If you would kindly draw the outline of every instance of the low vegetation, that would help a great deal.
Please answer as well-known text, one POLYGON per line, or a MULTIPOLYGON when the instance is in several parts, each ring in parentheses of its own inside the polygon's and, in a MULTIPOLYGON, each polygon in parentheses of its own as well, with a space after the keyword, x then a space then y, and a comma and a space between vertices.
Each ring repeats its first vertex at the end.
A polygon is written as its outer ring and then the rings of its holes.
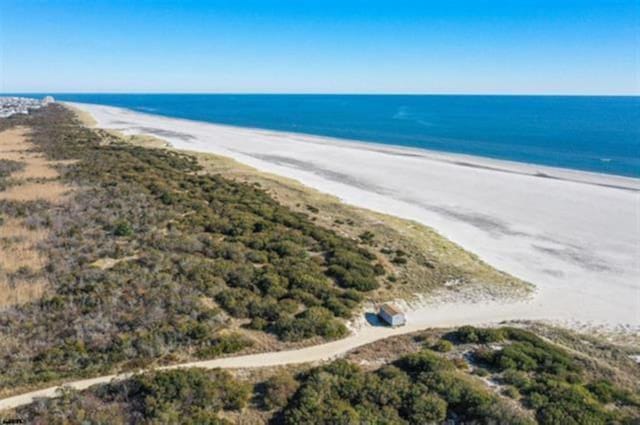
POLYGON ((633 412, 637 420, 640 412, 640 395, 631 390, 619 388, 610 381, 603 379, 594 380, 582 365, 583 360, 554 344, 548 342, 530 332, 515 328, 479 329, 471 327, 462 327, 450 336, 455 342, 481 344, 473 352, 473 358, 477 365, 487 370, 487 375, 492 374, 494 380, 510 386, 510 394, 521 401, 524 406, 533 410, 539 423, 546 424, 583 424, 616 423, 624 420, 629 412, 633 412))
MULTIPOLYGON (((304 214, 293 211, 275 201, 260 188, 203 172, 194 157, 166 150, 144 148, 124 143, 116 137, 78 125, 70 111, 54 105, 31 115, 0 122, 2 127, 29 126, 31 149, 56 164, 61 176, 55 184, 76 188, 72 195, 58 203, 48 199, 0 199, 0 215, 5 220, 23 220, 32 228, 49 235, 37 248, 48 260, 43 271, 50 288, 41 299, 0 311, 0 370, 0 392, 24 385, 40 384, 71 376, 89 376, 111 371, 115 366, 126 369, 148 364, 227 354, 253 346, 252 340, 242 334, 240 324, 267 333, 283 341, 299 341, 315 337, 332 339, 345 335, 344 319, 348 319, 364 295, 378 287, 377 258, 354 241, 315 224, 304 214), (111 267, 97 267, 109 258, 111 267), (229 327, 239 331, 227 333, 229 327)), ((20 166, 6 161, 2 163, 3 174, 14 172, 20 166)))
POLYGON ((366 372, 356 365, 343 361, 338 361, 330 365, 313 370, 301 378, 303 383, 289 404, 281 413, 283 423, 290 424, 310 423, 323 424, 344 423, 348 424, 369 423, 408 423, 415 424, 440 423, 449 418, 469 423, 473 422, 523 424, 531 422, 526 416, 502 401, 481 385, 456 370, 453 363, 429 350, 425 349, 421 352, 400 358, 395 364, 383 367, 373 372, 366 372))
MULTIPOLYGON (((530 286, 508 274, 500 272, 441 236, 431 229, 413 221, 398 218, 345 204, 335 197, 304 186, 297 181, 257 170, 225 157, 204 153, 188 152, 197 158, 205 171, 220 174, 232 179, 259 187, 293 211, 308 215, 313 223, 333 230, 338 234, 358 242, 360 246, 376 256, 375 272, 379 275, 380 288, 367 294, 367 298, 384 302, 396 298, 409 298, 437 291, 454 291, 456 296, 467 296, 476 301, 479 297, 516 298, 527 296, 530 286)), ((165 146, 161 140, 156 139, 154 144, 149 138, 136 136, 129 142, 147 146, 165 146)))
POLYGON ((82 394, 72 391, 63 391, 60 398, 35 403, 19 415, 34 424, 102 423, 114 425, 136 423, 161 424, 222 424, 229 423, 218 416, 223 410, 238 410, 243 408, 248 402, 252 387, 233 378, 229 373, 222 371, 205 371, 197 369, 188 369, 137 375, 128 380, 101 386, 91 392, 82 394))
POLYGON ((30 114, 0 120, 0 134, 11 137, 0 145, 0 252, 12 254, 0 256, 0 320, 0 396, 73 377, 85 377, 161 364, 214 357, 241 351, 261 351, 343 337, 347 331, 345 324, 363 299, 387 299, 444 287, 450 282, 474 282, 522 294, 523 283, 493 269, 423 226, 349 207, 288 180, 260 174, 219 157, 181 153, 159 148, 156 140, 129 139, 83 126, 70 111, 55 104, 30 114))
MULTIPOLYGON (((25 217, 6 215, 0 209, 0 308, 28 303, 41 297, 47 285, 44 276, 44 259, 37 246, 45 239, 47 233, 25 217)), ((52 197, 56 193, 49 190, 52 185, 61 186, 51 180, 58 176, 56 172, 46 160, 33 151, 33 145, 28 142, 24 129, 18 127, 0 133, 0 202, 8 200, 14 201, 20 199, 26 202, 37 202, 42 200, 43 196, 52 197)))
MULTIPOLYGON (((632 424, 640 418, 640 407, 637 403, 637 394, 610 383, 591 380, 589 371, 582 366, 583 356, 570 354, 555 344, 543 340, 529 331, 514 328, 482 329, 464 327, 443 336, 453 346, 445 354, 425 348, 434 344, 428 332, 408 338, 417 347, 377 368, 358 366, 352 356, 323 366, 290 373, 279 369, 269 377, 234 376, 225 371, 192 369, 141 374, 127 380, 99 386, 83 392, 65 391, 60 398, 38 402, 18 410, 16 414, 32 423, 108 423, 117 424, 142 423, 151 424, 170 423, 193 424, 219 423, 334 424, 391 423, 395 424, 460 423, 505 424, 632 424), (526 356, 536 361, 515 361, 526 356)), ((370 346, 369 359, 377 359, 386 348, 386 341, 380 341, 370 346)))
POLYGON ((4 159, 0 159, 0 190, 4 190, 8 187, 9 183, 9 177, 14 173, 24 168, 24 164, 17 161, 10 160, 4 159))

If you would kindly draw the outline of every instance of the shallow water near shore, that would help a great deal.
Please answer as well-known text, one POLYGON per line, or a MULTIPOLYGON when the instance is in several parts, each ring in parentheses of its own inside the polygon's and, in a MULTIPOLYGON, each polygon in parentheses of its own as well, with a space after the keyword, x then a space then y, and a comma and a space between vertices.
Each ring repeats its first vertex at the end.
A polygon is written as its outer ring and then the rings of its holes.
POLYGON ((634 177, 640 177, 640 97, 574 96, 480 96, 410 95, 261 95, 213 94, 53 94, 57 100, 114 106, 163 116, 230 125, 307 134, 464 154, 498 159, 634 177))

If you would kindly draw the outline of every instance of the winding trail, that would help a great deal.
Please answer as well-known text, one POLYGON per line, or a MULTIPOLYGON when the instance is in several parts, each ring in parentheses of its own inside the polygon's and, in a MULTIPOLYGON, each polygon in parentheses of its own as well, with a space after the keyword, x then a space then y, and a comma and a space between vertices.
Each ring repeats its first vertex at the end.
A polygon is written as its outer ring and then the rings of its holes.
MULTIPOLYGON (((299 349, 222 358, 153 368, 159 370, 193 367, 239 369, 322 362, 337 358, 358 347, 389 337, 431 328, 494 324, 511 320, 551 320, 555 323, 600 326, 625 332, 640 332, 640 301, 637 212, 640 205, 640 180, 473 158, 459 162, 460 156, 447 155, 367 144, 336 141, 308 136, 228 127, 137 113, 116 108, 88 105, 74 105, 91 113, 101 127, 129 134, 153 134, 166 140, 178 148, 226 155, 262 170, 293 178, 359 206, 428 224, 498 268, 536 284, 538 293, 531 299, 509 303, 479 299, 475 302, 444 302, 406 310, 408 326, 394 329, 369 325, 356 326, 352 334, 341 340, 299 349), (356 161, 363 166, 352 167, 356 161)), ((39 398, 56 396, 60 385, 0 399, 0 411, 25 405, 39 398)), ((78 390, 128 377, 130 372, 67 382, 62 385, 78 390)))
MULTIPOLYGON (((221 358, 209 360, 190 362, 153 368, 145 370, 166 370, 195 367, 210 369, 218 368, 235 369, 258 368, 328 361, 342 356, 354 349, 382 339, 414 332, 430 328, 438 328, 459 326, 465 324, 479 325, 494 324, 502 321, 524 319, 543 319, 526 313, 535 310, 535 304, 531 300, 508 303, 501 302, 457 303, 444 303, 424 306, 407 312, 408 325, 397 328, 378 326, 366 323, 359 326, 346 338, 305 348, 221 358)), ((40 398, 56 397, 59 389, 65 387, 82 390, 97 384, 102 384, 129 377, 135 372, 127 372, 68 382, 63 384, 21 394, 0 400, 0 411, 14 408, 29 404, 40 398)))
MULTIPOLYGON (((166 370, 182 368, 198 367, 207 369, 220 368, 234 369, 245 368, 254 368, 327 361, 341 356, 353 349, 380 339, 420 330, 421 326, 406 326, 401 328, 368 327, 346 338, 324 344, 299 349, 255 354, 192 362, 160 367, 148 370, 166 370)), ((94 385, 107 383, 113 380, 125 379, 131 376, 132 372, 127 373, 115 374, 69 382, 61 385, 33 391, 0 400, 0 411, 10 409, 29 404, 40 398, 55 397, 59 389, 67 387, 79 390, 84 390, 94 385)))

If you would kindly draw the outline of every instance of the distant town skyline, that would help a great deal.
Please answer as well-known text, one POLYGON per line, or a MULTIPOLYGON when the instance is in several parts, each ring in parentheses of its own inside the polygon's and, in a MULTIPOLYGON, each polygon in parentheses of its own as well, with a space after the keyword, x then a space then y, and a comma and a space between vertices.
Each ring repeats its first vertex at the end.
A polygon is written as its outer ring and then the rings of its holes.
POLYGON ((383 1, 184 1, 167 2, 139 1, 56 1, 4 0, 0 5, 0 93, 112 92, 159 93, 296 93, 503 94, 567 94, 636 95, 640 93, 639 55, 640 35, 640 2, 635 0, 617 1, 588 0, 578 1, 459 1, 453 2, 383 1))

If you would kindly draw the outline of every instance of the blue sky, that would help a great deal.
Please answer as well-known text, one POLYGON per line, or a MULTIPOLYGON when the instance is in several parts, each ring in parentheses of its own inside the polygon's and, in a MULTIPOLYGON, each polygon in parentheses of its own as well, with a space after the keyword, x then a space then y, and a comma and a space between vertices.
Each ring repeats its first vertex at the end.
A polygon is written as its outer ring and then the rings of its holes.
POLYGON ((197 1, 56 1, 0 0, 0 92, 198 92, 393 93, 461 93, 638 94, 640 90, 639 64, 640 0, 470 1, 454 0, 428 1, 327 0, 197 1))

